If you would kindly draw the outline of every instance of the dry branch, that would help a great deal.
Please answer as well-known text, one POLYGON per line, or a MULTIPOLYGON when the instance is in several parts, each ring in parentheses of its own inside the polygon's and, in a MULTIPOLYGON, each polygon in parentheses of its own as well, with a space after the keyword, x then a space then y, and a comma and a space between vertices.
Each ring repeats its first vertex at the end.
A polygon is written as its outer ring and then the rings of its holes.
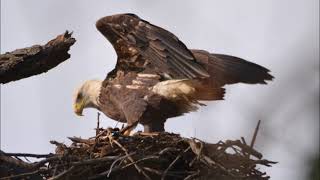
MULTIPOLYGON (((46 157, 42 160, 34 163, 27 163, 22 160, 23 164, 28 164, 29 171, 21 174, 10 174, 6 177, 27 177, 30 175, 38 175, 47 179, 100 179, 123 180, 128 179, 132 180, 145 179, 171 179, 175 180, 182 179, 210 179, 229 180, 233 179, 256 180, 264 180, 270 178, 265 173, 260 171, 258 166, 270 166, 275 163, 262 158, 262 154, 249 145, 239 140, 233 140, 221 141, 215 144, 206 143, 197 139, 184 138, 176 134, 165 133, 149 136, 138 133, 133 136, 125 136, 121 134, 122 130, 109 128, 105 129, 97 127, 96 137, 85 139, 73 137, 69 138, 73 143, 69 146, 52 140, 51 143, 57 145, 55 154, 37 156, 32 154, 24 154, 34 157, 46 157), (250 154, 251 158, 247 155, 250 154)), ((14 158, 17 154, 2 153, 2 157, 12 158, 16 161, 22 161, 14 158)), ((257 133, 258 128, 256 127, 255 138, 257 133)))
POLYGON ((13 50, 15 51, 5 53, 0 55, 0 84, 2 84, 28 77, 46 72, 51 69, 55 67, 62 62, 66 60, 71 56, 68 53, 68 51, 73 44, 74 44, 76 40, 70 36, 73 34, 67 31, 63 34, 59 35, 54 39, 50 41, 45 45, 42 46, 38 45, 21 49, 13 50))

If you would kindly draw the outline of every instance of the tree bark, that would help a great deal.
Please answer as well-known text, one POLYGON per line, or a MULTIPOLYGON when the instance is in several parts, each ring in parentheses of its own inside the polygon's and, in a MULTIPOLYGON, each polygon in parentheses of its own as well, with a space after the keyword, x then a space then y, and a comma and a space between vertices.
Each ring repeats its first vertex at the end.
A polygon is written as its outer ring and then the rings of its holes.
POLYGON ((54 39, 50 41, 46 44, 42 46, 40 45, 34 45, 34 46, 16 50, 9 52, 0 55, 0 84, 3 84, 25 78, 46 72, 51 69, 55 67, 69 58, 71 56, 68 52, 70 48, 76 41, 73 37, 71 37, 72 34, 67 31, 63 34, 59 35, 54 39))

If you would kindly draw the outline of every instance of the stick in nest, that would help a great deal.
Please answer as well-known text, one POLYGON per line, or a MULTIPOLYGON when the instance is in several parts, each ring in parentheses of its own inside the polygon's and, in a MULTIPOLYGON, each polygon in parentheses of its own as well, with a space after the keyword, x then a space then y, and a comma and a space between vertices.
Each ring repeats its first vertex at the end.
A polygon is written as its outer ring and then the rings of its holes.
MULTIPOLYGON (((261 121, 262 120, 259 120, 256 127, 250 144, 251 149, 253 149, 256 139, 259 129, 261 121)), ((250 153, 248 153, 247 157, 248 155, 248 160, 250 157, 250 153)))
POLYGON ((161 180, 164 180, 167 174, 170 169, 177 161, 180 157, 190 149, 192 148, 190 146, 187 148, 173 160, 167 168, 162 175, 161 180))
POLYGON ((97 123, 96 132, 96 136, 99 134, 100 130, 100 112, 97 112, 97 123))
MULTIPOLYGON (((128 155, 128 158, 133 164, 134 162, 133 158, 129 155, 128 152, 117 140, 113 139, 111 140, 124 151, 126 155, 128 155)), ((136 164, 134 164, 134 165, 138 172, 143 174, 144 175, 146 179, 151 180, 151 178, 142 170, 144 169, 142 169, 136 164)))

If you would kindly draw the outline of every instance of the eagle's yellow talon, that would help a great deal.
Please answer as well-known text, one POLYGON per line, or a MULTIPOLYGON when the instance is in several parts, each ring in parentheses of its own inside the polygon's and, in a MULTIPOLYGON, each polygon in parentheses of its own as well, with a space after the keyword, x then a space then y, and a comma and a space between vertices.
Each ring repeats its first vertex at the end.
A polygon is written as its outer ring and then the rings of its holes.
POLYGON ((130 129, 128 130, 127 130, 122 134, 125 136, 130 136, 132 130, 130 129))

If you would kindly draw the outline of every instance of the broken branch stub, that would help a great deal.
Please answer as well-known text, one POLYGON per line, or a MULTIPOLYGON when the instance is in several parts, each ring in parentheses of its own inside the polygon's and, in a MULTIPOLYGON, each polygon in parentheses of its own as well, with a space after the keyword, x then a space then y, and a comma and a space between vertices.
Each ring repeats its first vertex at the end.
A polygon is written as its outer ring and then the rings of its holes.
POLYGON ((40 45, 34 45, 34 46, 16 50, 9 52, 0 55, 0 84, 4 84, 9 82, 18 80, 46 72, 51 69, 55 67, 69 58, 70 58, 70 54, 68 52, 70 48, 76 41, 71 35, 73 34, 66 31, 66 32, 58 36, 54 39, 50 41, 46 44, 42 46, 40 45))

